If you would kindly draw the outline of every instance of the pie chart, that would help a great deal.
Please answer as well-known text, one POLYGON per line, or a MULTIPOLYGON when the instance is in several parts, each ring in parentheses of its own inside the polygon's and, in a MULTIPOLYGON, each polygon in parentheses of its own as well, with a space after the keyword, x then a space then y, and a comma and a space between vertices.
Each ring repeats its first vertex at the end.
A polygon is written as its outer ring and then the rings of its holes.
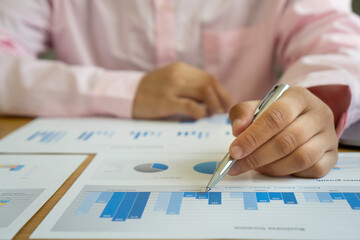
POLYGON ((213 174, 217 167, 219 163, 220 162, 203 162, 205 163, 200 163, 194 166, 193 169, 197 172, 205 174, 213 174))
POLYGON ((148 173, 161 172, 168 169, 168 166, 164 164, 160 163, 144 163, 146 164, 141 164, 136 166, 134 169, 135 171, 144 173, 148 173))

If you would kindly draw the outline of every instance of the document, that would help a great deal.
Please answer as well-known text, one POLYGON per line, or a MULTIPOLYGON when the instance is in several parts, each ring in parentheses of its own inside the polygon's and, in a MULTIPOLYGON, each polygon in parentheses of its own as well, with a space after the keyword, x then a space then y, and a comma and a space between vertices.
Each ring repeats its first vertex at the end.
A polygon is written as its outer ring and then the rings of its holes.
POLYGON ((66 155, 57 156, 51 155, 8 155, 0 154, 0 239, 11 239, 22 227, 41 207, 57 190, 64 182, 82 162, 87 157, 83 155, 72 156, 66 155))
POLYGON ((253 171, 234 177, 227 176, 208 193, 202 193, 223 154, 213 153, 189 153, 185 154, 151 153, 147 154, 131 153, 124 154, 114 153, 99 153, 71 188, 36 230, 30 238, 65 238, 76 239, 81 238, 100 239, 175 239, 228 239, 232 238, 257 239, 358 239, 360 235, 360 153, 341 153, 337 164, 327 176, 319 179, 303 179, 292 177, 274 178, 262 175, 253 171))
POLYGON ((231 126, 226 114, 221 114, 194 122, 156 121, 125 120, 106 118, 39 118, 33 121, 11 134, 0 140, 0 152, 15 153, 96 153, 100 151, 134 151, 151 152, 155 151, 162 152, 170 151, 175 152, 210 152, 217 153, 226 151, 234 138, 231 132, 231 126))

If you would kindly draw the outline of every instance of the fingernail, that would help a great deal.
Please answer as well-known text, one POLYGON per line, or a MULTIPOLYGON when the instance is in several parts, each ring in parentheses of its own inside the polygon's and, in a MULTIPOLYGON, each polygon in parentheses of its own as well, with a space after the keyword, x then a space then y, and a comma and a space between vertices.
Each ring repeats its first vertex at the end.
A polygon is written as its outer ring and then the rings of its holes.
POLYGON ((238 165, 236 164, 230 169, 228 174, 232 176, 236 175, 240 173, 240 169, 238 165))
POLYGON ((236 145, 234 147, 233 145, 230 149, 231 156, 235 158, 236 159, 241 159, 243 154, 243 151, 241 147, 236 145))
POLYGON ((233 121, 232 125, 233 135, 235 135, 237 131, 240 127, 242 122, 241 119, 237 119, 233 121))

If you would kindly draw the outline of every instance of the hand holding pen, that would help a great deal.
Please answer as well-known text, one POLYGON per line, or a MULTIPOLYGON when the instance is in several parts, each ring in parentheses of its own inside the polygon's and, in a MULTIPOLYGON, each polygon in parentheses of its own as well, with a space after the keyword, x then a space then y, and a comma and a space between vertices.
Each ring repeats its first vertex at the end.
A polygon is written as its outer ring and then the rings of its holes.
POLYGON ((329 119, 333 119, 333 114, 330 108, 326 104, 307 89, 300 87, 293 87, 285 91, 279 99, 274 102, 253 122, 255 109, 259 106, 259 101, 246 102, 235 105, 231 110, 229 115, 233 131, 233 135, 237 137, 230 146, 229 151, 232 158, 236 160, 229 172, 229 175, 237 175, 253 169, 258 171, 267 175, 276 176, 294 175, 301 177, 321 177, 328 173, 335 164, 337 160, 337 137, 334 125, 329 119))

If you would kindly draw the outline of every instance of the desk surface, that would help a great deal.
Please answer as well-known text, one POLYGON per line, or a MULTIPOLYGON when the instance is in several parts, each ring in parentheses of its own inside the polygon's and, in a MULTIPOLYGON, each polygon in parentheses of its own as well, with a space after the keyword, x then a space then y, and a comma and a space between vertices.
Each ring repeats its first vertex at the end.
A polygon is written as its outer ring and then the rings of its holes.
MULTIPOLYGON (((29 239, 31 234, 56 204, 62 197, 80 175, 89 164, 94 157, 94 154, 90 154, 89 156, 78 168, 67 180, 56 192, 42 207, 22 228, 14 238, 16 240, 20 240, 29 239)), ((13 131, 26 124, 32 120, 32 118, 5 117, 0 117, 0 139, 13 131)), ((346 149, 342 148, 338 150, 342 152, 349 151, 360 151, 360 148, 350 148, 346 149)))

